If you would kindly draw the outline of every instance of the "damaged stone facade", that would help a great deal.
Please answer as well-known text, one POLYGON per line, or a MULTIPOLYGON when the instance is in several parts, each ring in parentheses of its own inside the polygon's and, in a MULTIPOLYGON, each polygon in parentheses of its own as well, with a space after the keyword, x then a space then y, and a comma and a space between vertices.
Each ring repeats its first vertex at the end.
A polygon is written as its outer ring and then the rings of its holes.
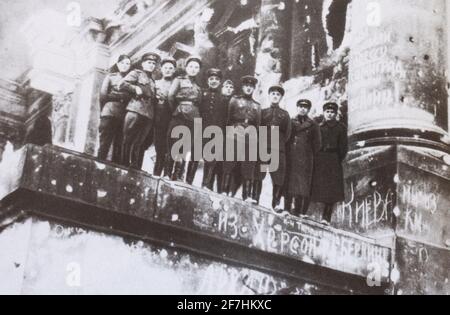
MULTIPOLYGON (((103 164, 88 156, 51 146, 41 147, 28 145, 14 154, 14 158, 0 166, 8 179, 1 187, 2 199, 0 245, 5 258, 0 264, 0 270, 15 267, 11 277, 21 272, 26 275, 13 283, 21 293, 49 293, 59 289, 69 293, 118 292, 155 293, 160 284, 140 278, 123 286, 107 280, 109 270, 120 269, 119 279, 137 271, 125 262, 137 259, 136 263, 143 272, 155 267, 169 276, 163 281, 172 288, 167 293, 248 294, 346 294, 379 293, 388 289, 392 248, 379 244, 370 238, 294 218, 282 218, 263 208, 252 208, 242 201, 212 193, 187 185, 154 178, 145 173, 121 168, 112 164, 103 164), (63 285, 68 274, 63 270, 71 263, 77 263, 86 282, 77 291, 63 285), (24 247, 16 249, 10 247, 8 240, 11 234, 21 238, 24 247), (216 276, 222 275, 225 283, 207 283, 205 277, 212 272, 217 272, 216 276), (369 288, 365 280, 373 274, 376 285, 369 288), (99 245, 103 250, 94 255, 89 254, 99 245), (44 287, 51 281, 58 285, 53 289, 44 287), (50 261, 50 268, 42 268, 42 262, 50 261), (29 256, 20 258, 24 250, 29 256), (113 287, 102 287, 112 282, 113 287), (53 268, 62 271, 53 274, 53 268), (113 258, 107 258, 116 251, 113 258)), ((6 284, 2 289, 8 292, 6 284)))
MULTIPOLYGON (((124 0, 109 20, 90 18, 70 37, 61 39, 64 49, 44 50, 41 44, 34 42, 37 61, 20 82, 0 84, 0 154, 8 141, 18 148, 24 143, 25 133, 39 116, 52 117, 53 144, 87 155, 50 147, 45 149, 27 148, 21 156, 33 167, 24 171, 24 178, 33 174, 32 190, 37 194, 48 193, 58 200, 66 201, 82 195, 69 209, 78 209, 77 204, 90 205, 100 212, 81 220, 70 216, 70 211, 62 211, 54 222, 54 209, 28 209, 0 234, 0 241, 38 229, 44 231, 42 244, 26 244, 23 251, 47 248, 49 257, 60 255, 55 248, 74 246, 87 256, 89 239, 98 244, 111 244, 132 261, 149 257, 142 270, 163 270, 176 279, 167 291, 189 293, 307 294, 380 292, 387 294, 449 294, 450 236, 449 228, 450 156, 448 129, 448 3, 444 0, 337 0, 159 1, 124 0), (137 61, 144 52, 155 51, 178 58, 180 66, 190 54, 200 54, 207 67, 220 67, 228 78, 238 82, 242 75, 254 74, 262 81, 255 96, 265 107, 267 86, 282 82, 287 91, 283 105, 294 117, 296 100, 308 97, 313 103, 312 116, 320 121, 321 105, 328 100, 340 103, 340 120, 349 126, 351 150, 345 164, 346 200, 336 208, 330 230, 309 221, 282 219, 269 214, 264 207, 250 207, 238 201, 211 196, 200 189, 166 182, 94 161, 98 140, 98 89, 110 66, 125 52, 137 61), (199 250, 193 243, 178 243, 165 234, 147 239, 139 232, 130 239, 144 239, 146 245, 129 240, 130 227, 117 226, 111 218, 112 229, 101 221, 104 213, 130 216, 161 224, 176 234, 188 229, 192 238, 208 235, 208 239, 226 242, 222 249, 227 256, 229 244, 268 256, 275 266, 280 255, 288 260, 281 271, 244 255, 228 259, 214 252, 215 243, 199 250), (223 275, 224 286, 206 286, 199 279, 214 272, 223 275), (368 288, 366 281, 376 271, 382 287, 368 288), (58 227, 67 234, 63 238, 53 237, 58 227), (331 281, 325 281, 320 273, 337 272, 329 274, 331 281), (162 247, 159 237, 170 240, 162 247), (69 232, 81 225, 83 232, 69 232), (171 245, 187 250, 183 254, 171 245), (69 55, 75 56, 65 68, 69 55), (120 200, 109 197, 121 195, 120 200), (52 60, 51 67, 44 60, 52 60)), ((38 265, 41 258, 35 255, 27 264, 21 259, 17 272, 37 274, 30 283, 18 284, 19 293, 42 293, 48 276, 38 265)), ((0 192, 6 199, 23 185, 21 174, 6 168, 7 179, 0 192)), ((153 286, 112 285, 111 292, 153 292, 153 286)), ((12 198, 10 209, 2 203, 0 217, 8 222, 22 212, 12 198)), ((85 292, 65 287, 69 293, 95 292, 101 288, 92 286, 85 292)), ((21 157, 10 155, 5 162, 17 163, 21 157)), ((313 216, 318 218, 320 205, 312 205, 313 216)), ((151 164, 153 155, 150 151, 146 161, 151 164)))

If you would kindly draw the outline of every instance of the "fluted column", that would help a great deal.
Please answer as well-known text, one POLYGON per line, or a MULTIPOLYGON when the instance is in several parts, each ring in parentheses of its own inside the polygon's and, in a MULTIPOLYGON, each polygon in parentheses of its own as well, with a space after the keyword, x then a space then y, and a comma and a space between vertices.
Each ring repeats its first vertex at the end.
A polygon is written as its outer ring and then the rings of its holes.
POLYGON ((352 9, 353 28, 348 92, 349 96, 349 129, 350 135, 368 134, 358 140, 370 140, 374 137, 409 137, 413 139, 424 139, 437 141, 448 132, 448 104, 445 69, 447 63, 446 0, 377 0, 359 0, 353 2, 352 9), (376 132, 382 130, 382 134, 376 132))

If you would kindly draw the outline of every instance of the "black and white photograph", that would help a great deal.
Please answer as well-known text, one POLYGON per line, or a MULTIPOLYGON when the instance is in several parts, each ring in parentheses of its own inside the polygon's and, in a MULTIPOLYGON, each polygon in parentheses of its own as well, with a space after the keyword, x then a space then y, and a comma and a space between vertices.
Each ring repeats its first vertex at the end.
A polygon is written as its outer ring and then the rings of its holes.
POLYGON ((174 297, 164 309, 181 312, 276 311, 278 296, 351 295, 450 295, 450 0, 0 0, 0 295, 141 295, 174 297))

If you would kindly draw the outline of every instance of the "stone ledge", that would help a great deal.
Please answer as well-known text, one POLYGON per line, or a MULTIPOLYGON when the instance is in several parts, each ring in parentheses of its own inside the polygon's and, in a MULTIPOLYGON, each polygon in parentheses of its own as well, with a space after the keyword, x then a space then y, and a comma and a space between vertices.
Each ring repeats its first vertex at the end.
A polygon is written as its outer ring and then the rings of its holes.
MULTIPOLYGON (((382 277, 383 283, 388 283, 392 252, 390 248, 377 245, 374 240, 351 233, 329 228, 310 221, 304 221, 294 218, 281 218, 262 208, 252 207, 242 201, 222 196, 182 184, 169 182, 154 178, 143 172, 126 170, 115 165, 100 163, 87 156, 54 147, 27 146, 17 153, 24 161, 23 172, 13 173, 9 176, 20 176, 19 184, 11 187, 7 198, 3 200, 3 205, 16 204, 18 210, 29 211, 36 214, 68 221, 115 233, 125 233, 165 242, 173 246, 182 246, 220 257, 274 270, 285 270, 292 275, 310 277, 314 280, 332 285, 338 278, 349 286, 357 282, 362 289, 374 263, 387 268, 382 277)), ((21 164, 17 161, 17 166, 8 166, 20 169, 21 164)))

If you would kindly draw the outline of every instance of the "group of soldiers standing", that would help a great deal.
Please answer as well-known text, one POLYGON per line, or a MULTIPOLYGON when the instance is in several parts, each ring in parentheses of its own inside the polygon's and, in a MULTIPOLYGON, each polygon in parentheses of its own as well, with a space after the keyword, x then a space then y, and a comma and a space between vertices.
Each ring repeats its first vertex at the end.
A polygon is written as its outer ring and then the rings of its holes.
MULTIPOLYGON (((269 150, 279 150, 279 168, 270 173, 273 185, 272 208, 280 213, 281 198, 285 199, 284 211, 296 216, 306 217, 311 201, 324 204, 323 224, 330 224, 334 204, 344 199, 344 189, 342 163, 347 153, 347 134, 345 126, 337 121, 338 107, 336 103, 324 104, 323 122, 319 124, 308 117, 313 104, 308 100, 300 100, 297 104, 297 116, 291 119, 288 112, 279 107, 286 91, 279 85, 274 85, 267 91, 271 107, 264 109, 252 98, 259 80, 251 76, 244 76, 241 81, 241 90, 237 94, 232 80, 225 80, 220 69, 207 69, 207 87, 202 89, 197 81, 202 65, 201 59, 193 56, 187 59, 182 73, 177 74, 177 61, 172 58, 161 59, 156 53, 147 53, 133 70, 129 56, 120 56, 118 61, 104 81, 100 94, 101 113, 99 159, 106 160, 111 151, 111 162, 141 170, 145 151, 154 143, 156 151, 156 159, 153 175, 193 184, 199 163, 192 158, 195 154, 194 139, 202 139, 204 145, 203 135, 195 134, 194 120, 202 118, 203 130, 211 126, 219 127, 225 132, 227 126, 238 127, 267 127, 268 133, 267 145, 269 150), (191 131, 192 147, 188 156, 172 156, 171 147, 181 138, 173 137, 172 130, 180 126, 187 127, 191 131), (278 148, 270 148, 273 127, 279 128, 278 148), (159 65, 162 76, 160 80, 155 81, 152 76, 159 65)), ((261 196, 263 181, 267 174, 261 167, 262 163, 249 158, 249 138, 244 136, 246 143, 246 158, 221 161, 205 161, 202 185, 204 189, 215 190, 219 193, 234 196, 241 187, 243 200, 258 204, 261 196)), ((233 136, 232 142, 240 141, 233 136)))

